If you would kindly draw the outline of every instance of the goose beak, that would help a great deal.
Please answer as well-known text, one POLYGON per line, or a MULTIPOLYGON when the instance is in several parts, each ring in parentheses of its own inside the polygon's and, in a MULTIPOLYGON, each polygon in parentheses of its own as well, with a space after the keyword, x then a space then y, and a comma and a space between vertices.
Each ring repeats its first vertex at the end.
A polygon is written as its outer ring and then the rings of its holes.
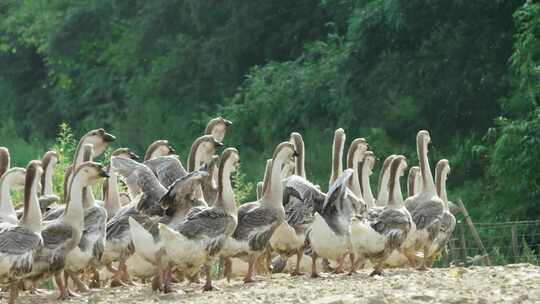
POLYGON ((171 146, 169 145, 168 147, 169 151, 169 155, 171 155, 176 154, 176 150, 171 146))
POLYGON ((224 144, 223 143, 218 141, 214 141, 215 146, 218 147, 222 147, 224 144))
POLYGON ((116 139, 117 138, 113 135, 109 133, 105 133, 103 136, 104 141, 107 142, 114 142, 116 139))
POLYGON ((224 122, 225 126, 228 127, 232 125, 233 125, 232 121, 228 120, 225 119, 224 122))
POLYGON ((132 152, 129 152, 129 155, 132 160, 139 160, 140 158, 138 155, 132 152))
POLYGON ((99 173, 99 175, 100 177, 109 178, 110 176, 108 172, 107 172, 102 168, 99 173))
POLYGON ((300 156, 298 152, 295 150, 294 151, 293 156, 296 157, 300 156))

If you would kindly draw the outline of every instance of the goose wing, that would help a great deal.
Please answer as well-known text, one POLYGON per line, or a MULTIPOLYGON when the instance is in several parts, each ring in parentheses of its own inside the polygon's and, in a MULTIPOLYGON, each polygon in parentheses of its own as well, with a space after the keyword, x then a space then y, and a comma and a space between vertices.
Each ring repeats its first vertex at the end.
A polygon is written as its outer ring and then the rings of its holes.
POLYGON ((240 207, 238 211, 238 225, 232 237, 238 240, 247 240, 251 249, 255 250, 263 250, 268 242, 276 226, 278 219, 278 213, 274 208, 270 208, 260 204, 249 204, 240 207))
POLYGON ((48 249, 54 250, 61 246, 67 241, 74 237, 74 230, 70 225, 59 222, 56 222, 49 225, 42 231, 42 235, 44 246, 48 249))
POLYGON ((24 227, 16 226, 5 226, 0 229, 0 256, 5 255, 19 255, 24 254, 36 248, 40 245, 42 241, 39 236, 28 229, 24 227))
POLYGON ((163 156, 157 157, 153 159, 145 161, 144 163, 155 175, 163 186, 167 188, 171 186, 176 180, 188 174, 187 172, 176 155, 170 155, 168 156, 163 156))
POLYGON ((113 157, 111 162, 114 169, 126 182, 130 196, 134 198, 138 196, 137 204, 137 209, 143 212, 153 215, 161 215, 162 211, 158 204, 159 200, 167 191, 162 185, 149 167, 130 159, 118 157, 113 157))
POLYGON ((436 222, 440 222, 441 217, 443 212, 443 206, 442 202, 435 200, 430 200, 417 205, 417 207, 410 211, 412 219, 416 226, 417 230, 422 230, 430 226, 436 222))

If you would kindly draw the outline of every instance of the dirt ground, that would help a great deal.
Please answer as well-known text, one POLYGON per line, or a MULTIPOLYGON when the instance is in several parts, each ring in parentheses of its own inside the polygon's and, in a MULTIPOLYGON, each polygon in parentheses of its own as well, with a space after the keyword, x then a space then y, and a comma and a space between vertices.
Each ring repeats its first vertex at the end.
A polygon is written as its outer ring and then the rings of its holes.
MULTIPOLYGON (((323 274, 322 278, 312 279, 307 276, 291 277, 286 274, 275 274, 270 277, 260 277, 254 284, 244 285, 239 279, 228 283, 224 280, 217 281, 215 285, 222 290, 211 292, 201 292, 201 285, 174 284, 175 292, 167 295, 152 292, 149 285, 139 284, 135 287, 95 290, 63 303, 155 303, 160 302, 220 304, 229 303, 306 303, 333 304, 358 303, 380 304, 393 303, 540 303, 540 267, 527 264, 515 264, 506 266, 434 269, 424 272, 413 271, 405 269, 386 270, 385 276, 370 278, 366 269, 353 276, 329 274, 323 274)), ((45 291, 40 295, 22 294, 17 302, 23 304, 37 304, 56 303, 57 291, 45 291)))

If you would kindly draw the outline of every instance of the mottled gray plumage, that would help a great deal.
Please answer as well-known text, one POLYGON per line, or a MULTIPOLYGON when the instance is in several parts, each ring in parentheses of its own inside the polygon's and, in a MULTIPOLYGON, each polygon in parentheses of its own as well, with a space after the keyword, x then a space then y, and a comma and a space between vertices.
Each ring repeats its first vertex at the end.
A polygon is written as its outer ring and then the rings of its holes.
POLYGON ((320 213, 322 210, 322 206, 326 197, 326 195, 320 191, 317 187, 310 182, 304 178, 297 175, 293 175, 283 180, 283 204, 287 214, 287 209, 292 209, 287 207, 292 198, 296 198, 303 202, 306 208, 310 209, 311 213, 318 212, 320 213))
POLYGON ((51 221, 55 220, 59 218, 64 214, 65 210, 65 205, 61 206, 59 206, 48 211, 43 215, 43 221, 51 221))
POLYGON ((99 206, 95 206, 84 210, 84 228, 79 245, 81 251, 85 252, 92 251, 93 255, 97 260, 101 259, 103 253, 106 231, 107 214, 104 208, 99 206))
POLYGON ((411 226, 410 218, 402 211, 398 209, 388 208, 384 208, 384 210, 381 210, 376 220, 370 223, 373 229, 380 234, 387 236, 387 244, 385 249, 392 250, 399 248, 405 239, 409 230, 410 230, 411 226))
POLYGON ((355 214, 354 207, 349 199, 345 198, 348 194, 347 189, 347 182, 351 177, 353 173, 353 169, 347 169, 337 178, 330 188, 322 207, 322 211, 321 215, 325 220, 331 229, 338 235, 344 235, 348 233, 349 227, 342 224, 344 223, 350 222, 351 217, 355 214))
POLYGON ((233 238, 243 241, 247 241, 251 250, 258 251, 264 250, 275 229, 279 224, 279 218, 278 211, 275 209, 259 202, 255 202, 242 205, 238 210, 238 224, 236 230, 234 231, 233 238))
POLYGON ((137 204, 137 209, 142 212, 148 215, 162 215, 163 211, 158 203, 161 198, 167 191, 161 184, 150 168, 133 160, 119 157, 113 157, 111 160, 112 166, 116 173, 123 177, 128 187, 131 197, 135 197, 140 194, 137 204))
POLYGON ((167 188, 171 186, 173 182, 182 177, 188 174, 182 165, 177 155, 170 155, 168 156, 163 156, 157 157, 153 159, 145 161, 143 164, 150 168, 155 175, 163 186, 167 188))
POLYGON ((17 226, 5 225, 0 227, 0 255, 21 255, 26 253, 35 249, 42 244, 42 239, 35 233, 25 227, 17 226))
POLYGON ((409 205, 406 205, 411 215, 412 219, 416 226, 416 230, 422 230, 429 226, 435 226, 434 228, 437 233, 440 227, 440 222, 443 211, 443 205, 440 201, 430 200, 416 205, 414 209, 409 209, 409 205))
POLYGON ((132 203, 121 208, 115 215, 115 216, 108 221, 106 227, 106 237, 107 241, 112 241, 112 240, 121 238, 124 235, 129 235, 129 217, 133 218, 139 222, 143 222, 146 217, 142 215, 139 211, 137 211, 136 205, 132 203))

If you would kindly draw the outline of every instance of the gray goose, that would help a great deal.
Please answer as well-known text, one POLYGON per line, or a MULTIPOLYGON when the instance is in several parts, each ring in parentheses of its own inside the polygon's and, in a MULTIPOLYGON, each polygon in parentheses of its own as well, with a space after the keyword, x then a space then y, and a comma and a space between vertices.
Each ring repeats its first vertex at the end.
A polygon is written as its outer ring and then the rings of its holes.
POLYGON ((202 179, 206 177, 208 173, 204 171, 194 171, 179 179, 173 184, 161 198, 159 202, 161 208, 165 210, 165 214, 156 220, 141 222, 134 218, 129 218, 129 223, 131 236, 134 246, 135 252, 147 262, 156 266, 154 278, 152 285, 153 290, 160 290, 166 293, 170 292, 170 272, 170 268, 166 266, 172 262, 166 253, 164 247, 164 243, 159 233, 158 226, 160 224, 174 226, 183 222, 188 214, 192 213, 195 210, 202 210, 208 207, 202 196, 201 187, 202 179))
POLYGON ((338 177, 330 188, 327 194, 321 210, 316 212, 309 236, 309 240, 313 251, 312 256, 312 277, 319 277, 316 266, 318 257, 330 260, 337 261, 336 273, 341 273, 344 259, 350 252, 350 232, 351 218, 355 216, 355 206, 353 206, 352 201, 348 198, 351 194, 347 187, 348 182, 353 174, 353 169, 347 169, 338 177))
POLYGON ((389 196, 388 186, 389 182, 389 169, 391 164, 393 160, 397 155, 394 154, 387 157, 383 163, 379 176, 378 185, 377 201, 376 202, 378 206, 384 206, 387 204, 389 196))
POLYGON ((101 261, 106 265, 108 270, 114 274, 111 283, 111 287, 124 286, 132 283, 127 270, 126 262, 132 253, 130 248, 131 238, 129 222, 130 217, 141 223, 154 219, 158 219, 163 215, 163 211, 159 204, 159 200, 167 191, 159 182, 150 168, 131 159, 120 157, 112 157, 111 162, 112 170, 121 176, 127 185, 130 196, 134 198, 129 204, 122 207, 109 221, 106 228, 106 244, 104 253, 101 261), (119 262, 118 270, 112 267, 113 262, 119 262))
POLYGON ((0 223, 0 287, 10 286, 10 296, 9 303, 14 304, 18 295, 19 283, 30 275, 35 261, 36 253, 40 251, 43 244, 43 240, 41 236, 41 212, 37 195, 38 195, 39 181, 42 169, 39 161, 31 161, 26 170, 24 196, 24 213, 20 221, 16 224, 0 223))
POLYGON ((205 130, 204 134, 207 135, 211 135, 219 142, 223 142, 227 128, 233 124, 230 120, 225 119, 222 117, 216 117, 218 118, 211 119, 208 123, 205 130))
MULTIPOLYGON (((203 135, 195 140, 191 147, 188 159, 188 172, 192 172, 205 167, 207 171, 212 160, 217 148, 218 148, 224 145, 212 135, 203 135)), ((211 179, 207 185, 203 185, 203 194, 208 205, 213 205, 217 192, 217 188, 214 183, 216 179, 211 179)), ((213 167, 213 172, 218 172, 213 167)))
MULTIPOLYGON (((87 186, 83 188, 83 224, 84 228, 78 245, 71 251, 67 255, 64 270, 64 279, 66 283, 70 276, 80 292, 85 292, 89 291, 88 287, 79 278, 80 274, 86 270, 90 270, 93 275, 92 286, 99 287, 99 275, 96 269, 100 266, 100 262, 105 246, 105 230, 107 219, 107 213, 106 209, 97 203, 92 193, 92 188, 87 186)), ((91 162, 93 159, 93 146, 90 144, 85 144, 82 148, 83 154, 82 163, 91 162)), ((68 198, 68 205, 70 203, 68 198)))
POLYGON ((109 176, 100 164, 92 162, 85 162, 76 168, 72 177, 66 208, 64 214, 59 218, 46 224, 41 233, 43 238, 44 246, 35 256, 32 271, 29 277, 34 283, 38 280, 54 275, 58 287, 60 291, 59 299, 64 299, 76 295, 67 289, 61 274, 66 262, 66 256, 74 249, 79 246, 83 232, 84 227, 83 188, 94 185, 102 178, 109 176))
POLYGON ((239 166, 239 155, 237 150, 233 148, 226 148, 222 155, 218 175, 218 187, 219 191, 217 199, 213 206, 205 208, 192 210, 187 216, 184 221, 176 225, 167 226, 161 223, 159 225, 160 236, 164 240, 165 250, 173 265, 178 269, 190 275, 195 275, 203 265, 205 269, 206 282, 202 290, 209 291, 214 289, 211 278, 211 269, 212 263, 220 254, 223 247, 227 240, 231 241, 231 237, 237 225, 237 215, 236 204, 230 176, 239 166))
POLYGON ((299 133, 293 132, 291 135, 291 140, 298 155, 295 159, 294 174, 288 177, 283 180, 283 204, 286 216, 286 222, 277 227, 270 241, 271 248, 280 255, 282 264, 286 264, 288 258, 293 255, 296 255, 296 262, 294 270, 291 273, 292 276, 304 274, 300 271, 300 267, 304 252, 306 241, 306 237, 313 218, 314 211, 320 209, 325 199, 325 194, 306 179, 305 170, 305 149, 303 139, 299 133))
MULTIPOLYGON (((118 211, 122 206, 120 199, 120 195, 118 191, 118 175, 110 169, 109 171, 109 177, 103 184, 103 206, 107 212, 107 220, 111 219, 118 211)), ((111 157, 120 157, 129 158, 135 160, 139 160, 139 156, 127 148, 119 148, 112 152, 111 157)))
MULTIPOLYGON (((410 234, 406 243, 406 254, 411 264, 416 265, 414 258, 416 250, 420 250, 424 253, 424 257, 429 257, 429 251, 440 230, 442 216, 444 209, 444 203, 441 198, 437 195, 435 186, 429 164, 428 155, 428 145, 431 139, 428 131, 422 130, 417 133, 417 150, 422 178, 422 191, 412 197, 407 198, 405 204, 412 217, 414 224, 414 229, 410 234)), ((426 270, 426 259, 423 259, 421 264, 418 270, 426 270)))
POLYGON ((437 193, 444 203, 444 210, 441 221, 441 225, 439 233, 433 242, 433 244, 430 249, 428 259, 426 263, 427 267, 432 267, 436 257, 445 249, 446 245, 450 239, 456 225, 456 220, 454 216, 450 211, 449 206, 449 202, 446 191, 446 182, 447 176, 450 172, 449 160, 443 159, 436 164, 436 183, 437 193))
POLYGON ((53 182, 54 170, 58 162, 59 158, 58 153, 54 151, 49 151, 44 154, 41 162, 43 170, 43 173, 41 179, 41 186, 42 184, 39 200, 40 198, 40 202, 42 213, 48 211, 50 205, 59 201, 60 201, 60 197, 54 193, 53 182))
POLYGON ((395 156, 390 166, 389 199, 387 205, 379 212, 370 214, 370 216, 361 219, 355 217, 351 226, 351 239, 352 249, 358 259, 353 265, 353 270, 366 259, 371 260, 375 265, 374 269, 371 275, 381 275, 384 263, 394 250, 403 251, 402 246, 412 226, 412 220, 410 215, 404 205, 399 180, 406 168, 407 164, 404 156, 395 156))
MULTIPOLYGON (((16 225, 19 221, 19 217, 12 203, 11 194, 11 189, 19 190, 25 186, 25 180, 26 170, 22 168, 15 167, 7 170, 0 178, 0 224, 5 223, 16 225)), ((23 212, 20 212, 22 217, 23 212)))
POLYGON ((248 260, 249 269, 244 279, 245 283, 253 282, 253 272, 255 263, 258 257, 265 253, 267 246, 272 235, 276 228, 286 220, 285 213, 282 203, 283 193, 282 186, 281 169, 283 164, 296 154, 294 147, 290 142, 283 142, 276 147, 273 154, 272 169, 268 178, 269 184, 261 199, 254 202, 243 204, 238 210, 238 224, 232 238, 226 242, 222 254, 225 257, 241 257, 248 260))

